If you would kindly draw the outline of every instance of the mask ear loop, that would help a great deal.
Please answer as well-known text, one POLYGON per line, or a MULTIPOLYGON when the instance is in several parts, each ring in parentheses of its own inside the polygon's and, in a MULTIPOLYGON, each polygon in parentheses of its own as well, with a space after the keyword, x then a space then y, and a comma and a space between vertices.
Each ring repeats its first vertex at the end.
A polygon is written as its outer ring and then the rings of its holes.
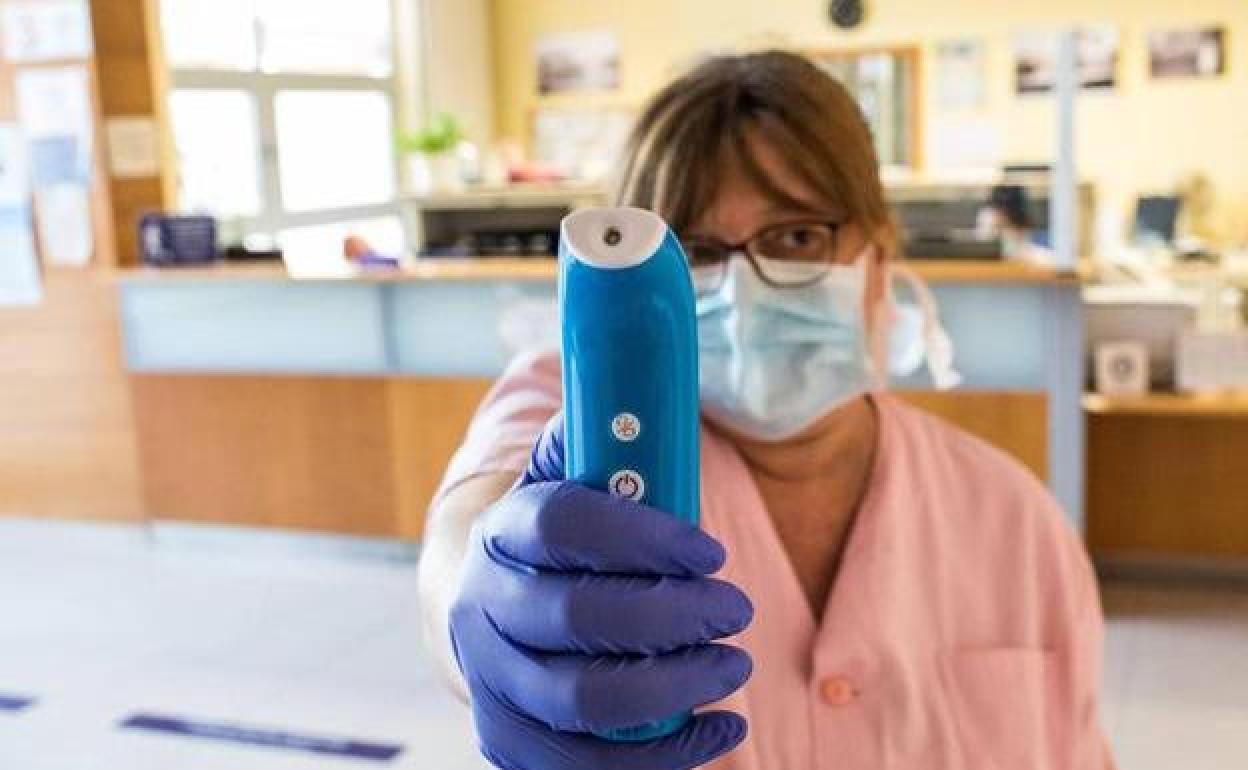
MULTIPOLYGON (((889 384, 888 351, 889 331, 892 327, 896 316, 894 309, 894 298, 891 275, 886 272, 884 283, 884 298, 873 307, 866 310, 867 272, 867 265, 874 257, 877 246, 869 243, 852 264, 862 271, 862 297, 864 321, 869 317, 870 327, 864 330, 867 384, 868 390, 886 390, 889 384)), ((884 267, 886 271, 892 268, 884 267)))
MULTIPOLYGON (((954 353, 952 341, 940 321, 936 300, 925 282, 909 267, 895 263, 891 268, 893 278, 900 278, 908 284, 919 305, 923 318, 925 361, 935 387, 940 390, 947 390, 956 387, 964 381, 963 376, 954 368, 953 361, 954 353)), ((888 298, 890 308, 894 298, 890 280, 888 298)))
MULTIPOLYGON (((890 334, 897 317, 891 271, 885 279, 884 297, 872 310, 872 327, 868 344, 869 370, 869 379, 871 388, 877 390, 887 389, 889 385, 888 355, 890 334)), ((887 270, 892 271, 891 265, 887 270)))

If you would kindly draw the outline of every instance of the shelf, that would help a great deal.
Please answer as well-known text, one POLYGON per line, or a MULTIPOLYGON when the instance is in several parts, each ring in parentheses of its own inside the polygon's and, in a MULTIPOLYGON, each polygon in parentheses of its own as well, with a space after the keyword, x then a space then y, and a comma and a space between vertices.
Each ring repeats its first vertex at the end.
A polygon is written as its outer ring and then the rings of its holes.
POLYGON ((1222 393, 1198 394, 1165 394, 1157 393, 1138 396, 1104 396, 1097 394, 1086 394, 1083 398, 1084 413, 1095 415, 1116 416, 1195 417, 1248 417, 1248 390, 1222 393))
POLYGON ((556 274, 554 260, 546 258, 451 258, 422 260, 404 269, 374 269, 318 275, 290 274, 281 263, 254 265, 225 263, 209 266, 158 268, 146 267, 119 271, 119 278, 124 282, 176 282, 185 281, 250 280, 304 282, 348 282, 381 283, 430 281, 515 280, 552 280, 556 274))
POLYGON ((1041 284, 1078 285, 1082 282, 1081 273, 1075 270, 1065 270, 1022 263, 993 260, 959 259, 922 260, 909 259, 904 263, 925 280, 931 283, 1041 284))
POLYGON ((404 199, 424 211, 451 211, 549 207, 574 207, 578 205, 606 205, 607 190, 602 186, 579 184, 551 185, 516 185, 499 188, 475 188, 456 193, 440 193, 423 196, 412 196, 404 199))

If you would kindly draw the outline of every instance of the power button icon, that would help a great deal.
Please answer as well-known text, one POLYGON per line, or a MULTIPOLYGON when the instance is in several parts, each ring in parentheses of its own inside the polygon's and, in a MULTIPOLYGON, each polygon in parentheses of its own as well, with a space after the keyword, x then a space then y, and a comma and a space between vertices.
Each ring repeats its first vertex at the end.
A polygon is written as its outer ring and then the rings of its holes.
POLYGON ((613 474, 608 481, 608 492, 615 496, 637 501, 643 497, 645 490, 644 480, 640 474, 630 469, 624 469, 613 474))

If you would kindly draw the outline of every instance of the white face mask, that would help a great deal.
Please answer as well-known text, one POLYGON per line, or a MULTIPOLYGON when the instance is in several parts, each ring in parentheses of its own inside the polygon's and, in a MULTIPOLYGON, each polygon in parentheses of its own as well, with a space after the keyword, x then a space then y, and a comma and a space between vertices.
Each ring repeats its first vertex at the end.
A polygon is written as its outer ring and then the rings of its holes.
MULTIPOLYGON (((776 288, 764 283, 744 256, 734 255, 717 290, 698 299, 697 306, 702 408, 711 419, 742 434, 765 440, 780 440, 798 434, 828 412, 871 389, 885 385, 886 373, 911 374, 925 357, 937 387, 952 387, 961 379, 952 368, 952 345, 936 319, 934 300, 917 276, 903 268, 894 268, 896 275, 910 282, 919 304, 894 307, 890 290, 883 313, 876 313, 874 339, 869 339, 864 321, 866 271, 875 249, 868 244, 851 265, 833 267, 820 282, 798 288, 776 288)), ((790 263, 767 261, 769 275, 803 268, 790 263)))
MULTIPOLYGON (((697 300, 701 396, 703 409, 711 419, 741 433, 766 440, 779 440, 799 433, 829 411, 868 390, 875 377, 863 321, 866 265, 870 257, 870 246, 849 266, 834 266, 820 282, 798 288, 777 288, 764 283, 744 256, 733 256, 718 290, 697 300)), ((768 261, 768 272, 802 269, 790 263, 768 261)))

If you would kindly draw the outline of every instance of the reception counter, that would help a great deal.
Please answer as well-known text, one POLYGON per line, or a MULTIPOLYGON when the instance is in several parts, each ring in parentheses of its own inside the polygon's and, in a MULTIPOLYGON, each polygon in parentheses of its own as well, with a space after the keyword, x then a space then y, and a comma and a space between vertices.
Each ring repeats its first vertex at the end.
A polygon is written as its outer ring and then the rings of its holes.
MULTIPOLYGON (((410 270, 299 278, 276 266, 129 270, 120 277, 122 333, 138 431, 145 505, 151 518, 418 538, 430 496, 477 402, 516 349, 554 344, 554 265, 548 260, 427 261, 410 270)), ((915 265, 936 293, 966 383, 955 393, 933 393, 923 376, 895 384, 907 399, 953 420, 1013 453, 1049 483, 1077 523, 1082 517, 1083 466, 1080 397, 1083 374, 1079 280, 1071 273, 1011 264, 954 261, 915 265)))
POLYGON ((1142 567, 1170 569, 1186 572, 1223 572, 1241 577, 1248 573, 1248 509, 1244 493, 1245 472, 1248 468, 1248 394, 1229 392, 1205 394, 1158 394, 1110 397, 1091 395, 1084 397, 1089 455, 1087 466, 1087 542, 1103 567, 1129 573, 1142 567))

